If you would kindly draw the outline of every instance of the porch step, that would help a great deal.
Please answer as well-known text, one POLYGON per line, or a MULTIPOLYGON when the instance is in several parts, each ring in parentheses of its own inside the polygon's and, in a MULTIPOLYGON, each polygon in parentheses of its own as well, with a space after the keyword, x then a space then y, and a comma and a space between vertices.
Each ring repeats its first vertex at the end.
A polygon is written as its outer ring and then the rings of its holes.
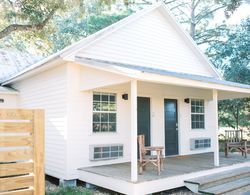
POLYGON ((232 169, 234 170, 220 172, 220 173, 213 174, 206 176, 194 178, 184 181, 187 188, 196 193, 209 193, 204 191, 205 190, 211 190, 211 194, 217 194, 216 190, 217 192, 218 190, 218 194, 221 194, 223 190, 226 191, 226 189, 230 189, 229 187, 233 186, 232 187, 230 191, 234 190, 236 188, 241 188, 241 185, 245 186, 245 185, 250 185, 250 183, 246 184, 245 180, 250 182, 250 167, 243 167, 245 168, 232 169), (225 187, 225 185, 230 184, 230 183, 232 184, 225 187))
POLYGON ((213 186, 215 187, 211 187, 204 189, 200 189, 199 191, 200 193, 211 194, 217 194, 215 195, 223 194, 227 193, 232 192, 239 189, 244 187, 250 185, 250 177, 245 177, 247 178, 237 179, 237 180, 226 183, 219 185, 213 186))

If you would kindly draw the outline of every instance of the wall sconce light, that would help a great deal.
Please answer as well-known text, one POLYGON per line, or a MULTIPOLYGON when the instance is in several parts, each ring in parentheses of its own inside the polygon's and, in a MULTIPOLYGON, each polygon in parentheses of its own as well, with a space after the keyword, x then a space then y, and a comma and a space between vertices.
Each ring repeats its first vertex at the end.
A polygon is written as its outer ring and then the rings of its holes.
POLYGON ((185 98, 184 101, 185 103, 189 104, 190 103, 190 99, 189 98, 185 98))
POLYGON ((122 94, 122 99, 124 100, 128 100, 128 94, 122 94))

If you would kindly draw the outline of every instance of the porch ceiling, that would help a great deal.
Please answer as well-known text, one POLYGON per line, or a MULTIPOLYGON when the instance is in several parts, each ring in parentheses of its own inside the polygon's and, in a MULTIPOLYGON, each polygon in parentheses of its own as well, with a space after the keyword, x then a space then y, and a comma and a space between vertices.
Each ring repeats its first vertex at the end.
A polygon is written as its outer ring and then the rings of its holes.
MULTIPOLYGON (((90 67, 99 70, 108 72, 119 75, 126 78, 123 82, 128 82, 129 80, 136 79, 136 80, 151 83, 166 85, 178 87, 198 89, 201 90, 211 90, 215 89, 218 90, 218 100, 229 99, 250 97, 250 85, 245 85, 241 84, 213 78, 195 75, 191 75, 182 73, 171 72, 166 70, 161 69, 157 69, 146 67, 119 63, 101 60, 88 58, 76 57, 75 61, 85 66, 90 67)), ((106 86, 114 86, 118 83, 113 82, 106 86)))

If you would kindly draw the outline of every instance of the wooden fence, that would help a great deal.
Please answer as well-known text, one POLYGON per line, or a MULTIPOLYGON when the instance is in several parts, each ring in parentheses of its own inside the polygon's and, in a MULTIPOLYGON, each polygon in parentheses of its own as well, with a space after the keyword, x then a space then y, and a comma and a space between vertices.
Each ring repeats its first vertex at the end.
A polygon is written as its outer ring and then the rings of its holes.
POLYGON ((0 195, 45 195, 44 163, 44 112, 41 110, 13 109, 0 109, 0 195))

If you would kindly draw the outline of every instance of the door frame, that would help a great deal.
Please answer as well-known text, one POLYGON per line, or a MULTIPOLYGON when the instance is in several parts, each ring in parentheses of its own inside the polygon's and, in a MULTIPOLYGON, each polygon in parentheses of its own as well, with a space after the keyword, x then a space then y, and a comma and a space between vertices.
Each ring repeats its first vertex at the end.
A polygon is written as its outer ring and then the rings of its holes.
POLYGON ((174 155, 167 155, 170 156, 179 156, 181 155, 180 150, 181 146, 180 139, 181 134, 180 131, 180 109, 179 102, 180 102, 179 98, 173 97, 164 97, 163 100, 163 122, 164 130, 163 128, 164 140, 164 154, 166 154, 166 147, 165 149, 166 145, 165 138, 166 138, 166 134, 165 117, 165 100, 169 99, 170 100, 176 100, 176 104, 177 110, 176 108, 177 114, 177 118, 178 130, 178 134, 177 138, 178 142, 178 148, 177 146, 178 152, 178 154, 174 155))

